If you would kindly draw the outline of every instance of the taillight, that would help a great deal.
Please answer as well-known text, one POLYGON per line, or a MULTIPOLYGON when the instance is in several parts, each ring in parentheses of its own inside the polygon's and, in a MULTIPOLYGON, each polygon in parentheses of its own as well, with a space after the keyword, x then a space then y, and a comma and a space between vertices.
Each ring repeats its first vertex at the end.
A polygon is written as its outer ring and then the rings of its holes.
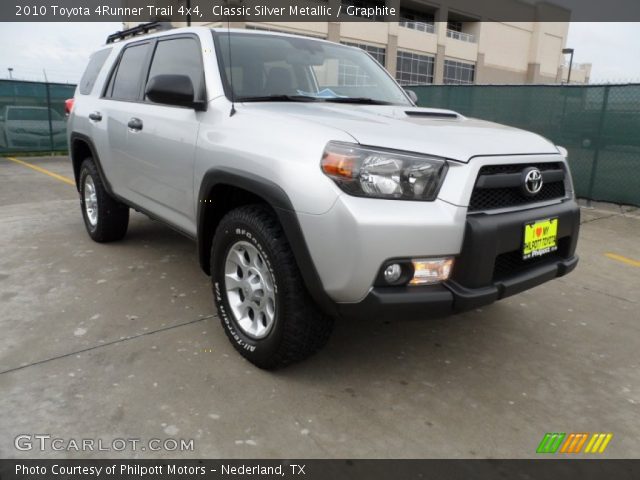
POLYGON ((70 99, 65 100, 65 114, 68 115, 72 112, 74 105, 74 98, 70 98, 70 99))

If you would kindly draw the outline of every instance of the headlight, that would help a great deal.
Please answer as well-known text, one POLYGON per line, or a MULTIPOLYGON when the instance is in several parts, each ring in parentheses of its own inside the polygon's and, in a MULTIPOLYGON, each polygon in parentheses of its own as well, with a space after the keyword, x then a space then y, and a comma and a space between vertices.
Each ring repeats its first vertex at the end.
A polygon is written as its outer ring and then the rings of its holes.
POLYGON ((348 143, 329 142, 325 148, 321 163, 322 170, 328 176, 344 191, 350 195, 389 199, 431 201, 435 199, 447 169, 447 162, 442 158, 364 147, 348 143))

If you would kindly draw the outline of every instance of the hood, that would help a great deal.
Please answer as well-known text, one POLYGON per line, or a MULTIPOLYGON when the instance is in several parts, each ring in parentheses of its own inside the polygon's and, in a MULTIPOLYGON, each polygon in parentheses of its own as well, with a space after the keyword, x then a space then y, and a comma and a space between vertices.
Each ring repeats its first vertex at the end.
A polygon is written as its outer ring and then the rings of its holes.
POLYGON ((452 111, 436 109, 411 107, 318 103, 259 102, 242 105, 249 111, 291 116, 301 120, 339 129, 350 134, 359 144, 429 154, 468 163, 473 156, 529 154, 559 154, 558 149, 551 142, 537 134, 491 122, 467 118, 452 111))

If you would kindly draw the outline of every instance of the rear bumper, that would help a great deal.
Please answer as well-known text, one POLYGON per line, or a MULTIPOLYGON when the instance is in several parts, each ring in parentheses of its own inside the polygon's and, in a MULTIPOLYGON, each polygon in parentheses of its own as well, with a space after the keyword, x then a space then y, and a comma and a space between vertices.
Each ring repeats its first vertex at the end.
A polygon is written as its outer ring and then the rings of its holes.
POLYGON ((442 316, 479 307, 521 292, 571 272, 579 262, 575 252, 579 229, 580 211, 575 201, 566 201, 558 205, 497 215, 474 215, 467 218, 463 247, 458 257, 450 280, 440 285, 417 287, 375 287, 361 302, 337 304, 342 315, 352 317, 374 316, 388 319, 411 316, 424 317, 442 316), (548 218, 558 218, 558 251, 529 262, 521 261, 524 224, 529 222, 548 218))

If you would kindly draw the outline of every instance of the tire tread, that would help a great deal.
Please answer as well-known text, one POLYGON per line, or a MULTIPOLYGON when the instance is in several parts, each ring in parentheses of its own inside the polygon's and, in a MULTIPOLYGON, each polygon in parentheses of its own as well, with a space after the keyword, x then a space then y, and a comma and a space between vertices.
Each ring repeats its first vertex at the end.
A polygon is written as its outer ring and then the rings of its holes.
POLYGON ((106 243, 121 240, 126 234, 128 228, 129 218, 129 207, 114 199, 107 191, 96 166, 92 158, 88 157, 83 162, 80 169, 80 178, 79 183, 80 187, 81 205, 88 233, 94 241, 101 243, 106 243), (87 174, 92 176, 96 190, 98 205, 98 222, 96 228, 92 231, 85 216, 84 209, 84 201, 82 189, 83 183, 87 174))
MULTIPOLYGON (((333 319, 319 310, 308 293, 285 233, 274 212, 266 205, 257 204, 244 206, 231 211, 222 219, 218 228, 223 229, 226 224, 239 222, 250 226, 263 238, 268 239, 268 248, 273 256, 272 261, 277 263, 281 271, 288 273, 278 280, 281 297, 280 304, 283 308, 283 316, 285 321, 281 343, 270 359, 257 365, 264 369, 277 369, 300 361, 310 356, 326 344, 332 331, 333 319)), ((224 328, 225 332, 237 350, 246 357, 246 352, 233 339, 228 329, 224 328)))

